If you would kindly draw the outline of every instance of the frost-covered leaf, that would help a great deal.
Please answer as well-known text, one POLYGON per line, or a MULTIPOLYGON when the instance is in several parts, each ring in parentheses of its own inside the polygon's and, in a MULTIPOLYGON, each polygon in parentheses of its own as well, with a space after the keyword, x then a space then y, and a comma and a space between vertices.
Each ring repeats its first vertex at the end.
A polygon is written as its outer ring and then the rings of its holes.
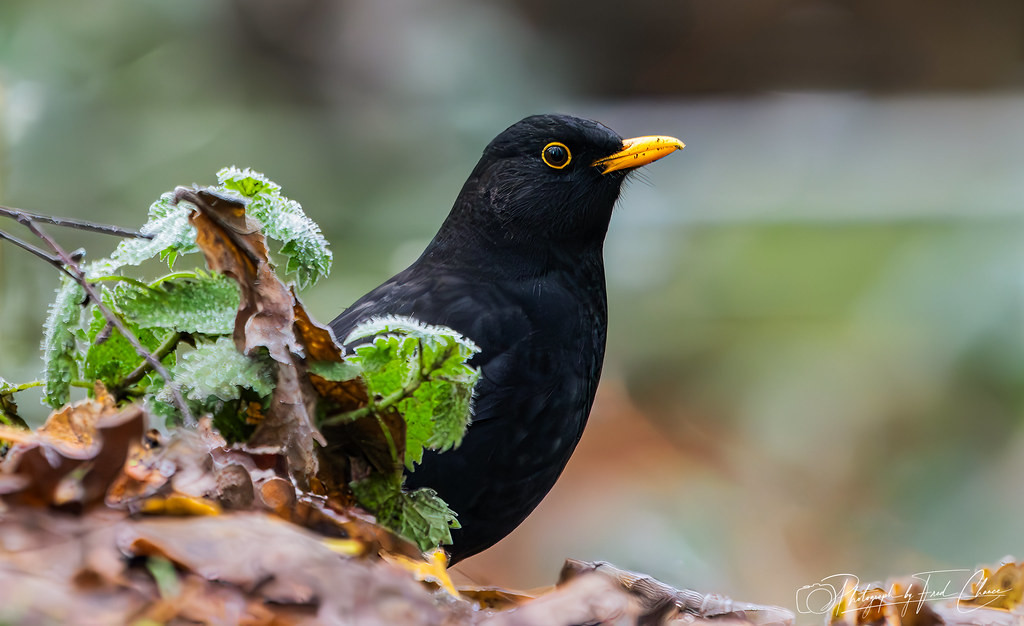
POLYGON ((224 335, 232 333, 240 298, 237 282, 220 274, 198 272, 159 281, 156 286, 147 289, 134 286, 120 288, 115 291, 118 307, 128 319, 143 328, 155 328, 172 329, 182 332, 224 335))
POLYGON ((342 343, 347 345, 358 339, 372 337, 377 335, 398 334, 424 339, 428 344, 445 343, 445 338, 450 339, 461 346, 467 353, 474 353, 479 352, 479 347, 470 339, 450 328, 426 324, 412 317, 391 315, 387 316, 374 317, 360 323, 352 330, 342 343))
POLYGON ((86 295, 82 287, 69 277, 64 276, 56 297, 50 308, 44 327, 44 335, 42 346, 45 379, 46 379, 44 402, 57 409, 68 401, 71 381, 77 378, 79 373, 75 335, 80 326, 82 303, 86 295))
POLYGON ((127 239, 122 241, 111 256, 108 274, 125 265, 137 265, 151 258, 158 256, 167 262, 170 268, 179 254, 189 253, 198 251, 195 241, 196 233, 188 218, 194 207, 186 203, 174 204, 174 192, 167 192, 151 205, 149 212, 149 221, 140 228, 141 233, 154 235, 154 239, 127 239))
POLYGON ((451 543, 451 528, 460 528, 456 515, 433 490, 424 488, 409 492, 401 490, 401 476, 374 474, 360 481, 353 482, 351 486, 358 502, 365 508, 372 511, 382 525, 412 540, 424 551, 439 545, 451 543))
POLYGON ((347 359, 362 367, 364 380, 370 394, 385 403, 393 398, 397 409, 407 423, 405 465, 410 470, 422 460, 423 449, 447 450, 460 444, 470 420, 473 389, 480 372, 466 363, 480 349, 470 340, 449 328, 427 325, 411 318, 399 317, 385 317, 370 320, 357 326, 346 339, 346 343, 373 336, 372 343, 356 346, 355 354, 347 359))
MULTIPOLYGON (((108 387, 114 387, 130 373, 143 363, 143 358, 123 335, 118 330, 111 328, 108 337, 98 341, 99 334, 107 327, 107 321, 98 308, 93 307, 91 320, 87 332, 89 343, 83 362, 83 375, 88 380, 101 380, 108 387)), ((160 343, 166 333, 157 334, 153 330, 140 328, 126 321, 128 330, 139 340, 143 347, 152 352, 160 343)), ((103 294, 104 303, 109 308, 116 310, 108 291, 103 294)))
POLYGON ((355 354, 348 360, 363 369, 363 379, 371 396, 387 397, 399 392, 411 383, 418 369, 417 350, 419 341, 413 337, 401 337, 397 335, 377 336, 372 343, 355 347, 355 354))
POLYGON ((229 167, 217 172, 220 187, 211 190, 243 197, 247 200, 246 214, 260 221, 267 236, 282 243, 280 253, 286 257, 286 272, 295 274, 300 289, 315 283, 330 272, 333 256, 317 224, 306 216, 299 203, 280 195, 281 187, 261 174, 248 168, 241 170, 235 167, 229 167))
POLYGON ((250 357, 239 353, 230 337, 222 337, 213 343, 200 343, 194 351, 183 354, 171 372, 188 399, 203 401, 211 397, 223 400, 234 400, 240 398, 242 388, 252 389, 258 396, 267 396, 274 391, 275 373, 273 361, 267 357, 258 356, 250 357))
POLYGON ((252 198, 261 193, 275 194, 281 191, 281 187, 269 179, 264 175, 249 168, 240 169, 234 166, 223 168, 217 172, 218 182, 225 190, 236 192, 246 198, 252 198))

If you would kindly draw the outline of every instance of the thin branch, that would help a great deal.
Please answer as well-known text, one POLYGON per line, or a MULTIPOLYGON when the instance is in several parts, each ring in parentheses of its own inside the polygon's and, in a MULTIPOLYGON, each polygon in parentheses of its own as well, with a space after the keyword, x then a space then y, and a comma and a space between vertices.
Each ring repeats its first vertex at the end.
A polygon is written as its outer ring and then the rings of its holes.
POLYGON ((428 382, 429 378, 418 376, 408 384, 376 402, 370 399, 370 403, 365 406, 328 417, 320 423, 324 426, 330 426, 350 422, 363 417, 381 413, 407 397, 411 397, 414 392, 420 387, 423 382, 428 382))
MULTIPOLYGON (((155 358, 160 361, 175 350, 182 337, 181 332, 172 332, 168 336, 152 353, 155 358)), ((118 383, 118 388, 127 388, 141 380, 147 373, 153 369, 149 361, 147 360, 142 363, 126 376, 118 383)))
POLYGON ((6 240, 23 249, 29 252, 67 274, 73 278, 74 277, 64 266, 61 260, 57 257, 49 254, 39 248, 1 230, 0 231, 0 239, 6 240))
POLYGON ((34 213, 15 208, 0 205, 0 216, 9 217, 27 226, 29 222, 35 222, 52 224, 58 226, 123 237, 134 238, 152 239, 155 235, 145 234, 138 231, 117 226, 91 222, 69 218, 50 216, 34 213))
POLYGON ((182 415, 186 425, 193 426, 197 424, 188 407, 177 384, 173 380, 167 370, 159 360, 143 346, 136 336, 126 327, 122 320, 103 304, 99 294, 94 287, 86 278, 82 269, 55 240, 30 219, 24 221, 18 219, 38 237, 47 243, 57 254, 70 271, 74 279, 81 285, 97 308, 109 323, 113 325, 133 347, 165 381, 171 392, 174 403, 182 415))

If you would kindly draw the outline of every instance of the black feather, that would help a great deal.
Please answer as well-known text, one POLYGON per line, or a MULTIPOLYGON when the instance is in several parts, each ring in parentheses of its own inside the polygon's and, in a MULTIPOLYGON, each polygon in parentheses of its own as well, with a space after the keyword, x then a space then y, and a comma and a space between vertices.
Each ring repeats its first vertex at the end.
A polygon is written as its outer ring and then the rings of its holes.
POLYGON ((476 342, 482 350, 470 363, 483 371, 477 387, 474 419, 460 448, 441 454, 426 452, 422 465, 407 477, 408 487, 431 486, 457 512, 462 528, 453 532, 452 563, 488 548, 519 525, 553 486, 580 439, 595 396, 605 349, 607 310, 602 250, 605 233, 626 172, 604 175, 590 164, 623 148, 620 136, 599 123, 566 116, 532 116, 508 128, 488 145, 435 238, 412 265, 354 303, 330 324, 337 338, 342 339, 363 319, 386 314, 407 315, 428 323, 451 327, 476 342), (568 146, 572 158, 564 169, 553 169, 540 158, 543 148, 555 140, 568 146))

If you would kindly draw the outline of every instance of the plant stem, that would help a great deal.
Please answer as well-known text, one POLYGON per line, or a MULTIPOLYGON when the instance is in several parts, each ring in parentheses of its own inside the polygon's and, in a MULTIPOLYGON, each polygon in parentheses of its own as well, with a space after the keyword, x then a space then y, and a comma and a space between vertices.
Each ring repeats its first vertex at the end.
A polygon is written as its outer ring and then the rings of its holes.
POLYGON ((400 467, 399 464, 397 448, 391 433, 381 414, 379 412, 375 414, 376 420, 382 431, 388 445, 389 451, 392 459, 393 465, 396 469, 400 467))
MULTIPOLYGON (((117 384, 116 387, 122 390, 133 385, 143 378, 148 373, 154 369, 148 360, 145 360, 117 384)), ((153 351, 152 355, 159 361, 175 350, 182 337, 181 332, 171 332, 163 342, 153 351)))
POLYGON ((0 230, 0 240, 6 240, 40 258, 73 278, 73 275, 65 268, 63 263, 58 257, 48 254, 44 251, 4 231, 0 230))
POLYGON ((171 393, 174 404, 182 414, 184 423, 189 427, 197 424, 183 397, 179 388, 161 362, 149 352, 126 326, 123 321, 106 306, 102 302, 100 295, 95 288, 87 279, 82 269, 57 242, 38 226, 30 217, 23 216, 16 219, 49 245, 63 262, 71 275, 82 287, 105 319, 117 329, 121 334, 158 374, 164 378, 171 393))
POLYGON ((117 226, 102 224, 69 218, 49 216, 30 212, 15 208, 0 205, 0 216, 12 218, 23 224, 30 222, 36 222, 52 224, 61 227, 65 227, 123 237, 134 238, 152 239, 154 235, 147 235, 135 230, 122 228, 117 226))
POLYGON ((320 423, 325 426, 330 426, 352 421, 361 418, 380 413, 395 405, 403 399, 413 394, 425 379, 419 376, 402 388, 376 402, 370 401, 366 406, 329 417, 320 423))

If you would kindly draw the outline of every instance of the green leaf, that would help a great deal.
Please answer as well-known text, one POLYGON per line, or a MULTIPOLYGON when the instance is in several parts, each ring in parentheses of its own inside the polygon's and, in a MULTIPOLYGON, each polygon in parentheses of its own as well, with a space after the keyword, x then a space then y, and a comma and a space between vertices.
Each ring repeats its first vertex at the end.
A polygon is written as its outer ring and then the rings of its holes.
POLYGON ((145 387, 148 391, 144 397, 144 405, 151 415, 162 420, 164 426, 168 428, 181 423, 181 415, 177 407, 173 404, 172 395, 164 380, 151 372, 147 377, 147 383, 145 387))
MULTIPOLYGON (((98 340, 100 332, 107 328, 107 321, 98 308, 93 306, 91 321, 86 333, 90 344, 84 359, 84 375, 87 380, 100 380, 108 387, 115 387, 129 374, 143 363, 143 358, 123 335, 117 330, 111 327, 109 336, 102 340, 98 340)), ((124 319, 127 328, 139 340, 143 347, 152 352, 159 346, 166 333, 159 335, 150 329, 144 329, 124 319)), ((105 291, 101 297, 107 307, 117 314, 117 310, 109 291, 105 291)))
POLYGON ((142 328, 174 329, 181 332, 223 335, 231 334, 234 329, 234 320, 241 300, 237 282, 221 274, 196 272, 159 280, 150 288, 146 289, 135 286, 120 286, 113 291, 118 307, 130 321, 142 328))
POLYGON ((421 461, 424 449, 445 451, 460 444, 470 421, 473 389, 479 377, 479 371, 466 363, 479 349, 474 343, 451 329, 423 324, 411 318, 385 317, 359 324, 346 339, 346 343, 373 336, 373 343, 358 346, 348 360, 363 368, 363 378, 372 397, 381 397, 384 404, 392 397, 406 424, 405 466, 410 470, 421 461))
POLYGON ((358 365, 350 361, 335 362, 329 361, 314 361, 307 366, 310 373, 315 374, 329 381, 336 382, 341 382, 354 379, 362 373, 362 368, 358 365))
POLYGON ((298 286, 301 290, 329 274, 333 259, 329 246, 316 223, 307 217, 299 203, 280 195, 281 187, 261 174, 248 168, 241 170, 235 167, 221 169, 217 174, 219 185, 214 191, 239 196, 247 200, 246 214, 261 222, 264 234, 282 243, 279 253, 286 257, 285 271, 296 275, 298 286))
POLYGON ((261 193, 278 193, 282 190, 279 185, 270 180, 264 175, 249 168, 242 169, 232 166, 217 171, 218 182, 225 190, 234 191, 247 198, 252 198, 261 193))
POLYGON ((18 391, 18 387, 8 382, 2 377, 0 377, 0 423, 9 426, 25 426, 25 422, 18 414, 18 407, 13 398, 13 394, 18 391))
POLYGON ((68 402, 71 381, 78 378, 79 372, 75 334, 80 327, 81 321, 82 303, 85 298, 84 289, 70 277, 64 276, 56 297, 50 308, 44 327, 44 336, 42 344, 45 384, 44 402, 56 409, 68 402))
POLYGON ((385 397, 400 391, 412 382, 418 371, 416 355, 417 355, 418 342, 414 337, 378 336, 373 343, 355 347, 355 354, 347 359, 363 369, 362 375, 370 395, 385 397))
POLYGON ((248 356, 239 353, 230 337, 219 337, 215 343, 199 343, 195 350, 182 355, 170 372, 187 398, 201 402, 214 398, 224 401, 240 399, 242 388, 252 389, 259 397, 269 396, 273 391, 275 384, 275 371, 273 360, 266 355, 248 356))
POLYGON ((181 587, 180 581, 174 564, 170 561, 160 556, 150 556, 146 558, 146 568, 156 583, 160 595, 164 600, 171 601, 175 600, 179 595, 181 587))
POLYGON ((359 504, 374 514, 379 523, 416 543, 420 549, 425 551, 439 545, 452 543, 450 529, 460 527, 456 515, 433 490, 424 488, 409 492, 401 490, 401 475, 374 474, 367 478, 350 484, 359 504))
POLYGON ((149 221, 140 228, 141 233, 154 235, 153 239, 134 238, 122 240, 106 264, 105 270, 107 275, 126 265, 137 265, 149 259, 157 256, 168 262, 168 266, 172 267, 177 255, 199 251, 195 242, 196 230, 188 220, 193 208, 189 203, 174 204, 174 192, 167 192, 151 205, 149 212, 149 221))

